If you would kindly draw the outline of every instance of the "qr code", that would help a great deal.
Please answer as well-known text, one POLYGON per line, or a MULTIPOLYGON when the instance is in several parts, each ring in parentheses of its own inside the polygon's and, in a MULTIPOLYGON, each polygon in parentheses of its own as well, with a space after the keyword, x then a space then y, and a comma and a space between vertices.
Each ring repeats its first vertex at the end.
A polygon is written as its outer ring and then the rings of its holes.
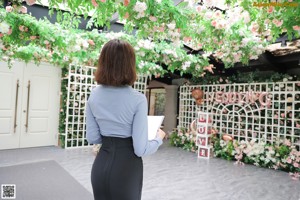
POLYGON ((2 184, 1 187, 1 198, 4 199, 16 199, 16 185, 14 184, 2 184))

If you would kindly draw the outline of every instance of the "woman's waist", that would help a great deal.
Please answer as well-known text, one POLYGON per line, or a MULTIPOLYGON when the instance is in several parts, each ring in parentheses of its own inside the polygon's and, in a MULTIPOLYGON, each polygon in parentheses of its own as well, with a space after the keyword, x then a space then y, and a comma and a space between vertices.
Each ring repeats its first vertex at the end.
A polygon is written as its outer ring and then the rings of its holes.
POLYGON ((132 137, 121 138, 121 137, 102 136, 102 148, 107 148, 105 147, 112 148, 118 148, 133 147, 133 144, 132 137))

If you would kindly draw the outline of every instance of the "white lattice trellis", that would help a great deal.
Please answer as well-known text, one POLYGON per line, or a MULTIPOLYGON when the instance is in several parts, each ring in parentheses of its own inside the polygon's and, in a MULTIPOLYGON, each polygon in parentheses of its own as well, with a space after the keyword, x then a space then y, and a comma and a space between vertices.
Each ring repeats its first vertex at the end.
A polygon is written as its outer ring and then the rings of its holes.
MULTIPOLYGON (((70 66, 69 70, 68 79, 68 92, 67 96, 66 119, 66 128, 64 136, 65 136, 65 148, 74 148, 87 146, 89 145, 86 140, 85 132, 86 128, 85 123, 86 125, 85 106, 86 102, 92 90, 97 84, 94 79, 94 73, 96 68, 92 67, 88 67, 70 66)), ((134 89, 144 93, 146 92, 146 88, 147 80, 148 76, 139 75, 137 80, 134 85, 134 89)))
POLYGON ((220 133, 227 133, 239 140, 246 140, 254 138, 263 139, 270 142, 274 142, 278 137, 291 139, 294 144, 299 145, 300 141, 300 82, 278 82, 276 83, 264 83, 242 84, 185 86, 180 86, 180 100, 179 121, 178 128, 188 128, 190 124, 196 117, 198 111, 208 112, 213 113, 214 122, 213 126, 220 133), (198 107, 191 95, 191 90, 197 87, 204 91, 204 99, 203 103, 198 107))

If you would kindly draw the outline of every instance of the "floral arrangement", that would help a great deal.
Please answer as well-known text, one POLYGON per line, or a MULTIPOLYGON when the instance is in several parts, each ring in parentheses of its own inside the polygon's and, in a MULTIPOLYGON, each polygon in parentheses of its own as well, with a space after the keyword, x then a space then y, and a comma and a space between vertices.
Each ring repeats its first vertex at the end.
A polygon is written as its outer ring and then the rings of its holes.
MULTIPOLYGON (((278 109, 278 98, 287 99, 286 112, 282 110, 275 110, 274 113, 264 109, 260 111, 262 116, 269 116, 268 119, 263 118, 255 119, 255 124, 261 124, 262 126, 254 126, 255 132, 259 133, 262 127, 266 127, 267 129, 267 135, 260 135, 259 138, 263 137, 267 140, 258 139, 257 135, 250 134, 245 137, 241 128, 239 141, 234 139, 231 135, 238 135, 235 133, 229 134, 230 137, 225 137, 224 134, 226 130, 213 130, 219 134, 213 137, 213 147, 214 155, 228 160, 236 160, 238 165, 239 164, 247 163, 269 168, 283 170, 291 173, 292 178, 297 179, 300 177, 299 158, 300 143, 299 138, 300 119, 299 106, 300 95, 298 94, 300 89, 300 82, 293 88, 291 88, 295 95, 292 98, 288 95, 284 97, 281 94, 273 96, 274 102, 274 109, 278 109), (280 135, 286 135, 286 140, 279 139, 271 143, 269 136, 276 137, 276 132, 280 135), (280 124, 272 130, 267 127, 270 123, 280 124), (289 138, 292 127, 295 127, 293 129, 295 138, 289 138), (286 134, 282 131, 278 132, 281 126, 285 127, 286 134), (256 138, 257 140, 248 141, 242 138, 256 138), (292 102, 296 102, 293 105, 288 102, 292 102), (291 121, 292 117, 294 119, 293 124, 291 121)), ((239 83, 272 82, 275 84, 275 91, 285 91, 285 87, 290 87, 287 85, 281 85, 286 82, 299 80, 299 77, 276 73, 265 77, 259 72, 252 72, 246 75, 229 76, 207 75, 205 79, 193 78, 191 82, 198 85, 228 84, 239 83)), ((187 129, 180 129, 169 137, 171 145, 182 148, 188 151, 197 152, 196 139, 197 134, 191 123, 191 126, 187 129)), ((239 118, 232 118, 233 122, 238 123, 241 127, 245 127, 245 122, 240 120, 239 118)), ((235 126, 231 121, 227 126, 235 126)), ((191 96, 194 96, 191 91, 191 96)), ((217 125, 218 121, 213 126, 217 125)))
POLYGON ((286 139, 279 139, 274 144, 270 144, 261 140, 258 143, 254 138, 250 141, 245 141, 243 140, 239 142, 236 140, 230 140, 226 141, 217 137, 213 137, 213 149, 215 157, 220 157, 229 160, 236 160, 236 164, 240 164, 243 165, 244 163, 256 165, 257 166, 269 168, 277 170, 282 170, 290 173, 291 177, 296 180, 299 180, 300 176, 300 151, 296 149, 296 147, 291 144, 290 140, 286 139))
POLYGON ((196 132, 188 131, 185 130, 185 129, 181 129, 177 132, 173 132, 171 133, 169 138, 170 140, 170 144, 173 146, 175 146, 191 152, 195 152, 197 151, 196 140, 196 132))
MULTIPOLYGON (((291 144, 290 140, 286 139, 278 139, 275 143, 271 144, 263 141, 264 140, 256 141, 254 138, 250 141, 242 141, 222 139, 222 135, 217 134, 212 136, 212 144, 214 156, 228 160, 236 160, 235 164, 239 164, 244 165, 244 163, 277 170, 282 170, 288 172, 293 179, 299 180, 300 176, 300 151, 296 149, 296 147, 291 144)), ((196 136, 193 132, 182 130, 177 131, 179 132, 173 132, 170 137, 170 144, 173 146, 179 147, 192 152, 196 152, 198 147, 196 145, 196 136)))

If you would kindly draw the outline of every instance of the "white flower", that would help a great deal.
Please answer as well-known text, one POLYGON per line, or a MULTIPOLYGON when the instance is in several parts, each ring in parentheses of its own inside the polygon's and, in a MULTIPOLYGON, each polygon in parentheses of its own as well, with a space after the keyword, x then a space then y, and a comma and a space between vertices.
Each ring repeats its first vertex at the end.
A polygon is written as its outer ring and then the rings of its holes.
POLYGON ((144 12, 147 8, 147 6, 145 2, 143 2, 137 1, 136 4, 133 9, 135 10, 133 11, 140 12, 144 12))
POLYGON ((138 42, 138 46, 142 47, 146 49, 150 50, 154 49, 155 46, 154 43, 149 40, 141 40, 138 42))
POLYGON ((145 16, 145 13, 144 13, 147 8, 147 4, 144 2, 137 1, 133 9, 134 11, 138 12, 137 18, 140 18, 145 16))
POLYGON ((74 47, 74 51, 80 51, 81 49, 82 48, 78 45, 75 45, 74 47))
POLYGON ((204 5, 208 7, 213 7, 215 5, 215 1, 213 0, 203 0, 204 5))
POLYGON ((83 40, 82 43, 83 48, 86 49, 89 47, 89 43, 85 40, 83 40))
POLYGON ((173 22, 169 24, 168 23, 167 27, 172 30, 174 30, 176 26, 175 22, 173 22))
POLYGON ((7 56, 3 56, 2 59, 4 61, 8 61, 9 58, 7 56))
POLYGON ((293 91, 293 87, 287 87, 288 92, 289 91, 293 91))
POLYGON ((185 70, 190 67, 191 62, 187 61, 188 62, 184 62, 182 66, 182 69, 185 70))
POLYGON ((10 26, 5 22, 1 22, 0 25, 0 32, 4 34, 8 33, 9 31, 10 26))
POLYGON ((244 18, 244 23, 249 23, 250 21, 250 16, 248 12, 246 11, 245 10, 242 14, 243 20, 244 18))
POLYGON ((279 84, 280 89, 281 88, 284 88, 286 86, 283 84, 279 84))
POLYGON ((283 82, 287 82, 288 80, 289 79, 285 78, 284 77, 283 82))
POLYGON ((143 52, 139 52, 139 55, 142 57, 146 56, 145 55, 145 53, 143 52))

